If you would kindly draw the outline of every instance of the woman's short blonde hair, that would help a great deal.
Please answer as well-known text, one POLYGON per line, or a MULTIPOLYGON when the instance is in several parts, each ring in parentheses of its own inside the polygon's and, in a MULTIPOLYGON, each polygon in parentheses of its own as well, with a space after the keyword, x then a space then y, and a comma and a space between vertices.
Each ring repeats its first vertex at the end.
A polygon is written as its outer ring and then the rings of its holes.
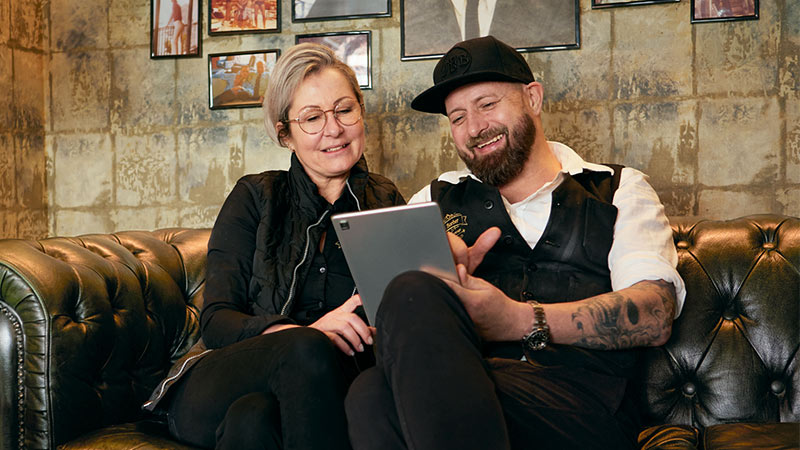
POLYGON ((285 146, 284 139, 290 135, 288 123, 288 112, 292 104, 295 92, 299 85, 310 75, 328 68, 338 69, 348 80, 359 104, 363 105, 363 95, 354 71, 346 64, 338 59, 331 49, 322 45, 311 43, 304 43, 293 46, 284 54, 280 56, 271 74, 263 105, 266 131, 270 138, 281 146, 285 146), (279 132, 275 129, 278 123, 285 124, 279 132))

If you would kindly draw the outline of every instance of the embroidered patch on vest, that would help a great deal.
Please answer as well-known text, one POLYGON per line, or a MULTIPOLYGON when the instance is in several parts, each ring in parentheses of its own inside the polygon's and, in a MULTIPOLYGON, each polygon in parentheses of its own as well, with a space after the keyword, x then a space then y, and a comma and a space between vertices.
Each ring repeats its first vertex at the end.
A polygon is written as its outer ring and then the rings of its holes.
POLYGON ((462 238, 463 238, 466 232, 466 227, 468 224, 466 216, 460 213, 451 213, 445 215, 444 220, 444 225, 447 232, 450 232, 462 238))

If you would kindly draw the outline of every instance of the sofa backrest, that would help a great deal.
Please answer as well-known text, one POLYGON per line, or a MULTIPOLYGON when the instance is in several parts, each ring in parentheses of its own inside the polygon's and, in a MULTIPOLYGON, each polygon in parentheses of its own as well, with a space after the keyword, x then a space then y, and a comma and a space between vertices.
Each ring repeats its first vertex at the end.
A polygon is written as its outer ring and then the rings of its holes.
POLYGON ((0 307, 5 303, 21 321, 25 350, 23 355, 24 375, 17 381, 24 384, 24 426, 20 423, 27 448, 49 448, 99 426, 133 420, 141 415, 140 407, 171 364, 199 338, 199 312, 202 306, 206 255, 209 230, 165 229, 154 231, 135 231, 33 241, 11 240, 0 241, 0 307))
POLYGON ((797 364, 800 345, 800 219, 773 215, 756 215, 728 221, 713 221, 685 218, 671 220, 679 259, 678 269, 686 284, 687 294, 684 309, 673 325, 672 336, 665 346, 646 350, 641 368, 644 384, 640 393, 641 409, 648 424, 682 424, 702 428, 716 424, 734 422, 800 422, 800 369, 797 364))
MULTIPOLYGON (((4 376, 0 401, 3 441, 17 442, 16 429, 27 448, 49 448, 104 425, 134 420, 141 414, 139 408, 172 363, 199 338, 199 312, 202 307, 209 230, 169 229, 26 241, 0 240, 0 375, 4 376)), ((680 271, 687 285, 687 299, 681 316, 675 321, 671 340, 663 347, 644 350, 638 396, 647 424, 682 424, 700 427, 729 422, 800 422, 800 371, 797 366, 800 331, 800 219, 764 214, 724 222, 679 217, 672 220, 680 271)))

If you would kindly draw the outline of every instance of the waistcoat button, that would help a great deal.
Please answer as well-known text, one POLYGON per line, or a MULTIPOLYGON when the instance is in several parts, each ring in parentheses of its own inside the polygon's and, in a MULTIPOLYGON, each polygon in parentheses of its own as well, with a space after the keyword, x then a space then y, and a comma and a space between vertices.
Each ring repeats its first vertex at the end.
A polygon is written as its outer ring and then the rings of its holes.
POLYGON ((505 245, 509 245, 513 244, 513 237, 510 235, 505 235, 503 238, 503 242, 505 245))
POLYGON ((489 200, 486 200, 483 205, 486 210, 490 210, 492 209, 494 205, 493 201, 489 200))
POLYGON ((324 274, 325 274, 327 270, 325 266, 319 268, 319 273, 324 274))

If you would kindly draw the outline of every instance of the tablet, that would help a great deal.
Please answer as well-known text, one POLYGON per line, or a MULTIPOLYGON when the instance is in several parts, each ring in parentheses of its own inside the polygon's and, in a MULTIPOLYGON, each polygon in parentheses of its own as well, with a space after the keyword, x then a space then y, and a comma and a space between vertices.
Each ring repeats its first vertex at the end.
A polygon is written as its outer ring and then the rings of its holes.
POLYGON ((439 206, 434 201, 409 205, 390 207, 350 213, 337 214, 331 217, 340 243, 363 304, 370 325, 374 326, 376 313, 386 287, 395 276, 410 270, 429 270, 457 280, 455 266, 444 227, 439 206))

